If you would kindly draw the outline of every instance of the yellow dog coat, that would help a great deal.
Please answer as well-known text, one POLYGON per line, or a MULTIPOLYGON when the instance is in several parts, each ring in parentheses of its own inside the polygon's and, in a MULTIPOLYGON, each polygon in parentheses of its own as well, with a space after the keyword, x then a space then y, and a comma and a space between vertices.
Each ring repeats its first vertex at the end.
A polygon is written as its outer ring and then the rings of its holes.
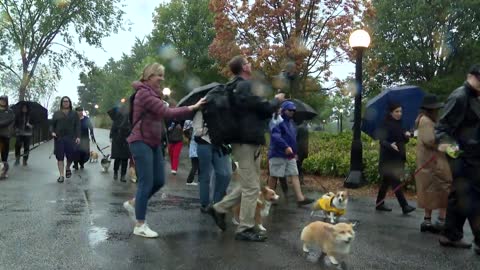
POLYGON ((316 209, 320 209, 326 212, 331 212, 335 214, 337 216, 341 216, 345 214, 345 209, 341 209, 335 208, 332 204, 335 194, 331 193, 328 193, 324 195, 318 200, 317 201, 315 207, 316 209))

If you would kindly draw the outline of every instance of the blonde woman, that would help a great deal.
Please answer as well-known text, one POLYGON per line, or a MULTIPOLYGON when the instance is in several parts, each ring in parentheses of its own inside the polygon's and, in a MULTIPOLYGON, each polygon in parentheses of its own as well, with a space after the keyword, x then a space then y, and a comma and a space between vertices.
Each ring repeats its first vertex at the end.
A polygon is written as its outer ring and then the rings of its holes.
POLYGON ((416 159, 417 168, 424 167, 416 176, 416 182, 418 199, 417 201, 418 207, 425 209, 424 220, 420 228, 421 232, 426 232, 439 233, 443 228, 445 223, 446 211, 448 196, 452 180, 452 176, 448 162, 444 153, 438 151, 435 141, 434 127, 438 119, 438 111, 444 104, 437 101, 437 96, 429 94, 424 97, 421 114, 417 117, 416 124, 418 131, 418 139, 416 149, 416 159), (439 214, 437 223, 433 224, 431 220, 432 210, 439 209, 439 214), (429 162, 433 157, 435 160, 429 162))
POLYGON ((162 134, 165 128, 163 127, 164 119, 180 119, 185 118, 193 112, 198 109, 205 103, 204 99, 199 100, 196 104, 187 107, 173 108, 169 108, 163 101, 161 97, 162 83, 164 80, 164 67, 157 63, 153 63, 146 66, 143 71, 140 81, 132 84, 136 92, 133 104, 131 104, 132 124, 132 130, 130 135, 127 139, 136 166, 136 170, 138 181, 137 193, 135 198, 124 203, 124 208, 128 211, 131 216, 135 216, 136 222, 133 234, 140 236, 150 238, 158 237, 158 233, 150 229, 145 221, 148 201, 165 183, 165 167, 162 149, 162 134))

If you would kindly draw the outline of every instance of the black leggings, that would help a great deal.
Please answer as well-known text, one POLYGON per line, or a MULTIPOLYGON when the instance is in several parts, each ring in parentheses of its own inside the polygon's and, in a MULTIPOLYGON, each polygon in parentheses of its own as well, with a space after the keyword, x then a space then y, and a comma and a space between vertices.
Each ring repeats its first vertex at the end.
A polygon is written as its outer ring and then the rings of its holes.
POLYGON ((187 178, 187 183, 192 183, 194 179, 195 174, 196 174, 199 169, 199 162, 198 157, 193 157, 192 159, 191 157, 191 162, 192 166, 189 174, 187 178))
MULTIPOLYGON (((387 194, 388 189, 391 185, 392 189, 394 189, 401 185, 401 181, 396 177, 391 175, 386 174, 382 176, 382 182, 378 192, 377 199, 377 205, 380 201, 384 200, 387 194)), ((399 188, 395 193, 396 196, 399 203, 401 207, 408 205, 408 203, 403 193, 401 188, 399 188)))
POLYGON ((18 136, 16 137, 15 150, 15 155, 17 159, 19 159, 21 154, 21 149, 23 145, 24 150, 23 159, 26 160, 28 159, 30 143, 30 140, 31 136, 18 136))
POLYGON ((0 137, 0 142, 1 156, 1 160, 2 162, 6 162, 8 161, 8 157, 10 145, 10 138, 6 137, 0 137))
POLYGON ((114 162, 114 172, 118 172, 121 166, 121 175, 126 175, 127 168, 128 164, 128 159, 115 159, 114 162))

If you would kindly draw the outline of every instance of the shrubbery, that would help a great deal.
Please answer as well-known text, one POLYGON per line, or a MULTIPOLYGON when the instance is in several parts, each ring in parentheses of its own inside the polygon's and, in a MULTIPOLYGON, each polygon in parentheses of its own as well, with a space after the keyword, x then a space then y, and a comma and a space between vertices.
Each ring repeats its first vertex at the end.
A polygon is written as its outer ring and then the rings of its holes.
MULTIPOLYGON (((338 177, 343 178, 347 176, 350 168, 350 151, 352 136, 352 132, 346 132, 339 134, 335 134, 320 132, 310 132, 309 145, 309 156, 304 162, 303 166, 305 173, 333 177, 338 177)), ((370 183, 377 183, 379 180, 378 166, 379 156, 379 143, 362 133, 364 173, 366 178, 370 183)), ((411 139, 407 146, 407 171, 413 173, 415 169, 415 151, 416 139, 411 139)), ((262 164, 266 168, 266 152, 262 164)))

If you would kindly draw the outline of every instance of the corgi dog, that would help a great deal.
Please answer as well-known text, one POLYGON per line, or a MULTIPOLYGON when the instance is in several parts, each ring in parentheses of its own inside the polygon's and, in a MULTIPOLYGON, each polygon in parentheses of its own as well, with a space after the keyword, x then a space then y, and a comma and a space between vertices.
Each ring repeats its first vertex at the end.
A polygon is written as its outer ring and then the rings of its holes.
POLYGON ((325 217, 329 219, 331 224, 335 223, 337 218, 345 214, 348 202, 348 191, 338 191, 336 194, 329 192, 325 194, 313 204, 312 209, 311 216, 313 216, 316 211, 323 211, 325 217))
MULTIPOLYGON (((279 195, 272 189, 266 186, 261 189, 259 193, 255 214, 255 223, 257 228, 263 231, 266 231, 266 229, 263 225, 262 219, 269 215, 270 210, 272 203, 279 199, 279 195)), ((235 225, 239 225, 239 219, 241 202, 237 205, 232 208, 233 216, 232 221, 235 225)))
POLYGON ((135 166, 131 166, 129 169, 129 174, 131 182, 135 183, 137 182, 137 178, 135 166))
POLYGON ((90 160, 89 158, 90 163, 96 162, 94 163, 98 162, 98 153, 97 153, 94 151, 90 151, 90 160))
POLYGON ((335 265, 339 264, 339 259, 342 260, 350 253, 351 244, 355 237, 355 233, 353 229, 354 225, 345 223, 337 223, 335 225, 320 221, 316 221, 311 223, 304 227, 301 233, 301 240, 303 243, 303 251, 307 253, 309 252, 309 247, 315 247, 319 249, 327 256, 331 263, 335 265))
POLYGON ((110 157, 110 155, 105 155, 107 156, 103 156, 105 157, 101 159, 100 163, 102 167, 102 171, 105 173, 109 171, 108 170, 110 166, 111 162, 110 157))

